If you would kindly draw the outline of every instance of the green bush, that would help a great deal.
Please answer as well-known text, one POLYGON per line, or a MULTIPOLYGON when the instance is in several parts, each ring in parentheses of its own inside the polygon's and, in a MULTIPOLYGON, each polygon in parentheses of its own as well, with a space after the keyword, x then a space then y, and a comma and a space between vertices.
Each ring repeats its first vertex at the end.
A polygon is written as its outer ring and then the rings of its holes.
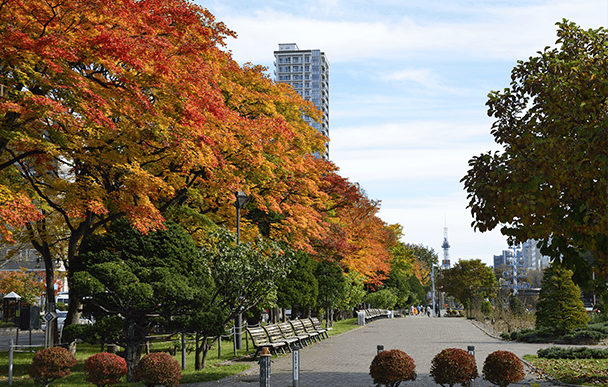
POLYGON ((75 366, 77 362, 76 358, 66 349, 62 347, 55 347, 51 348, 46 348, 38 351, 32 360, 32 363, 28 369, 28 375, 36 382, 47 386, 55 380, 66 376, 71 373, 70 368, 75 366))
POLYGON ((492 305, 490 301, 483 301, 481 304, 481 312, 486 316, 490 315, 492 313, 493 309, 492 305))
POLYGON ((565 334, 562 339, 565 343, 580 344, 584 343, 587 344, 595 344, 606 337, 604 333, 592 330, 580 329, 582 330, 576 330, 572 332, 565 334))
POLYGON ((128 372, 125 359, 117 355, 105 352, 101 352, 90 357, 84 362, 84 371, 86 375, 86 381, 90 382, 98 386, 105 386, 120 383, 122 377, 126 376, 128 372))
POLYGON ((491 383, 501 387, 505 387, 512 383, 515 383, 523 380, 525 376, 523 364, 517 356, 511 352, 507 351, 495 351, 488 355, 485 360, 482 372, 483 378, 491 383))
POLYGON ((520 315, 524 314, 526 310, 524 305, 520 299, 515 297, 511 297, 509 300, 509 309, 512 313, 516 315, 520 315))
POLYGON ((544 349, 540 349, 536 352, 539 358, 554 359, 608 359, 608 349, 581 347, 573 348, 551 347, 544 349))
POLYGON ((478 375, 475 357, 464 350, 455 348, 448 348, 443 350, 434 357, 432 361, 430 375, 436 383, 441 385, 448 384, 450 387, 456 384, 468 385, 472 379, 476 378, 478 375))
POLYGON ((504 340, 511 340, 511 334, 504 332, 500 334, 500 337, 504 340))
POLYGON ((415 380, 417 376, 413 359, 404 352, 398 349, 394 349, 389 351, 383 351, 375 356, 370 366, 370 373, 376 385, 384 385, 390 387, 397 387, 402 381, 415 380))
POLYGON ((157 353, 152 353, 145 356, 138 362, 134 370, 134 377, 148 387, 153 387, 157 385, 162 385, 169 387, 179 386, 179 382, 181 378, 181 368, 177 360, 167 353, 161 352, 157 353))

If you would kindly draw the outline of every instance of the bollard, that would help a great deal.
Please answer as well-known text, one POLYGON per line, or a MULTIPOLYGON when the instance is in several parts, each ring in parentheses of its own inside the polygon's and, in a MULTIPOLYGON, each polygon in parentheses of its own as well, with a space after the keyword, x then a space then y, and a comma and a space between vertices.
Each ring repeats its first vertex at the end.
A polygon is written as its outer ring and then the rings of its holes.
MULTIPOLYGON (((475 356, 475 347, 471 345, 470 344, 467 348, 467 352, 472 355, 475 356)), ((470 387, 475 387, 475 379, 472 379, 471 382, 470 387)))
POLYGON ((186 370, 186 333, 184 332, 182 332, 181 339, 181 352, 182 366, 182 370, 186 370))
POLYGON ((382 345, 377 345, 377 354, 380 354, 383 350, 384 352, 384 346, 382 345))
POLYGON ((293 347, 293 382, 292 386, 295 387, 299 387, 299 351, 299 347, 296 343, 293 347))
POLYGON ((260 368, 260 387, 270 387, 271 365, 271 355, 269 350, 267 347, 263 347, 260 353, 260 362, 259 360, 260 368))
POLYGON ((13 341, 11 338, 10 343, 9 352, 8 381, 8 385, 10 386, 12 385, 13 367, 13 356, 14 350, 13 341))

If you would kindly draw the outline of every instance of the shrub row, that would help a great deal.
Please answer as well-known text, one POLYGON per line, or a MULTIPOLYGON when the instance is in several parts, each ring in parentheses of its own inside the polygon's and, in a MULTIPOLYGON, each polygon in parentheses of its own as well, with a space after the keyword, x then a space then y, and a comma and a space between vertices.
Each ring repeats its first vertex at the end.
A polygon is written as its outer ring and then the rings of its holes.
MULTIPOLYGON (((66 349, 62 347, 54 347, 40 350, 36 353, 28 370, 29 376, 37 383, 47 386, 55 380, 70 375, 70 368, 77 364, 75 357, 66 349)), ((164 353, 153 353, 143 357, 137 364, 134 373, 135 379, 142 382, 148 387, 162 385, 169 387, 178 386, 181 378, 181 369, 179 363, 171 355, 164 353)), ((121 378, 128 374, 126 362, 122 357, 114 354, 102 352, 88 358, 83 365, 87 381, 97 386, 106 386, 121 383, 121 378)))
POLYGON ((520 331, 509 333, 501 333, 501 339, 535 343, 559 342, 571 344, 595 344, 608 337, 608 325, 604 323, 588 324, 584 329, 576 329, 562 336, 556 336, 550 331, 539 329, 524 329, 520 331))
MULTIPOLYGON (((437 384, 453 386, 456 384, 469 385, 470 381, 478 376, 477 366, 474 356, 461 349, 453 348, 447 348, 436 355, 432 361, 430 375, 437 384)), ((396 387, 402 382, 416 379, 415 365, 413 359, 404 352, 396 349, 380 352, 373 360, 370 367, 370 374, 374 382, 378 386, 396 387)), ((510 351, 494 351, 485 360, 482 372, 483 379, 501 387, 505 387, 512 383, 518 382, 524 379, 523 365, 519 358, 510 351)))
POLYGON ((552 347, 544 349, 539 349, 537 352, 538 357, 550 359, 608 359, 608 349, 592 348, 583 347, 571 348, 552 347))

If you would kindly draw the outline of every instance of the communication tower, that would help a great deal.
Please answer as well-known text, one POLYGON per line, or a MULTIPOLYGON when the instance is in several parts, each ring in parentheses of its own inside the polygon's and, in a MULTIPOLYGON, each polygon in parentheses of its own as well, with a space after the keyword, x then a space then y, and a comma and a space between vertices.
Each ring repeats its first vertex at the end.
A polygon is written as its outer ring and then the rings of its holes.
POLYGON ((448 231, 447 227, 444 227, 444 238, 442 246, 443 252, 442 269, 449 269, 450 267, 449 251, 450 245, 448 241, 448 231))

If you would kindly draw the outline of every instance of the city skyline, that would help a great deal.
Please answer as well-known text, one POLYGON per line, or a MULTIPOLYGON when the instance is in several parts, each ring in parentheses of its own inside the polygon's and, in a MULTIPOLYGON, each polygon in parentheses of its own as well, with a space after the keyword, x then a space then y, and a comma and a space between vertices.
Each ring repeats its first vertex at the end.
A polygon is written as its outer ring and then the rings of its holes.
POLYGON ((370 198, 381 202, 380 218, 389 224, 400 223, 405 231, 402 241, 432 247, 441 261, 444 226, 449 230, 450 256, 452 267, 460 259, 480 259, 488 265, 493 265, 493 257, 508 249, 506 239, 497 229, 486 233, 474 232, 470 225, 473 220, 467 207, 468 202, 460 180, 468 171, 468 159, 488 151, 500 150, 490 133, 493 120, 486 115, 486 104, 488 92, 509 87, 511 71, 519 60, 526 60, 548 46, 555 47, 557 24, 565 18, 586 29, 608 25, 608 3, 604 0, 583 0, 575 3, 563 0, 501 1, 484 0, 451 2, 376 1, 372 4, 367 2, 313 1, 304 5, 281 1, 257 2, 224 0, 207 2, 195 1, 238 34, 238 39, 227 39, 227 48, 239 64, 250 62, 268 67, 270 74, 274 68, 272 55, 280 43, 296 41, 299 47, 321 49, 331 61, 330 104, 330 159, 336 163, 342 176, 360 184, 370 198))

